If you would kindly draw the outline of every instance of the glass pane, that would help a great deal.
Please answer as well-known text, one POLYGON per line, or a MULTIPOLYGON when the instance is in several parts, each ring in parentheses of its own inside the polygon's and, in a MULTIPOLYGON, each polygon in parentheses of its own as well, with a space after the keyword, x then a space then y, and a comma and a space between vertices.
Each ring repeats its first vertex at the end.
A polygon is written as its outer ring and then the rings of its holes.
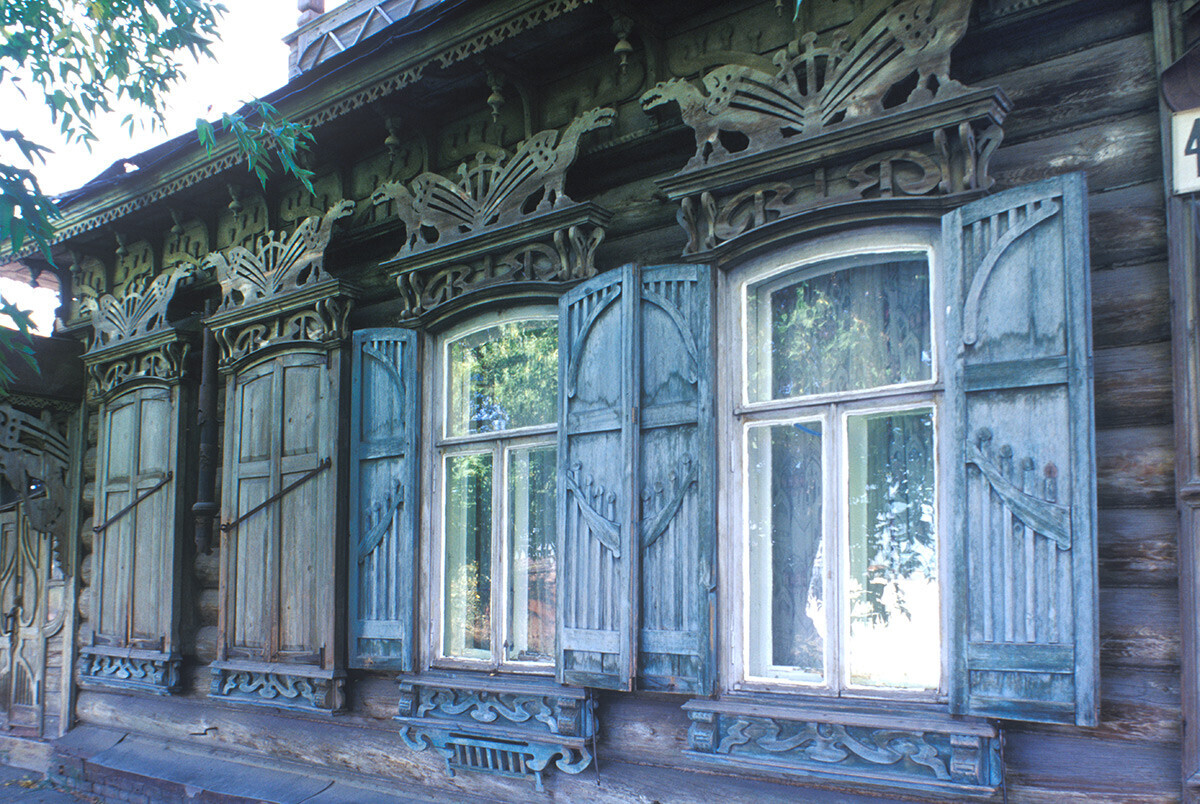
POLYGON ((509 454, 509 547, 510 553, 509 604, 510 618, 505 658, 515 661, 554 662, 556 594, 556 449, 553 445, 513 449, 509 454))
POLYGON ((450 456, 446 458, 445 549, 445 629, 443 650, 446 656, 485 659, 491 657, 491 610, 492 458, 490 453, 450 456))
POLYGON ((548 424, 555 422, 558 379, 557 327, 556 321, 525 321, 499 325, 472 333, 450 343, 448 351, 449 368, 449 396, 448 435, 457 436, 548 424))
POLYGON ((934 508, 935 498, 932 412, 924 410, 848 418, 849 492, 849 680, 852 685, 936 690, 940 677, 940 624, 934 508))
POLYGON ((824 570, 822 484, 822 428, 819 420, 751 427, 748 432, 748 457, 749 675, 764 677, 782 677, 820 683, 825 677, 826 607, 823 577, 824 570))
POLYGON ((775 278, 748 288, 748 398, 751 402, 872 388, 931 379, 932 371, 928 261, 924 253, 885 255, 865 255, 831 261, 815 269, 803 268, 804 279, 775 278))

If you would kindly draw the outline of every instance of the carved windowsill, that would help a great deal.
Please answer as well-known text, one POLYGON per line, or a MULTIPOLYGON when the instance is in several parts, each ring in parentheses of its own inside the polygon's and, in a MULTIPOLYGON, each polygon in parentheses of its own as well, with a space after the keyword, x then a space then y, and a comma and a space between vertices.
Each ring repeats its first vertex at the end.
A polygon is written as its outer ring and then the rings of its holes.
POLYGON ((694 699, 683 706, 692 722, 689 729, 687 754, 700 761, 755 770, 769 776, 816 778, 949 790, 964 794, 989 795, 1001 784, 1000 739, 996 727, 984 720, 952 717, 935 707, 894 702, 828 703, 810 701, 794 704, 779 703, 776 696, 729 695, 715 701, 694 699))
POLYGON ((588 767, 593 759, 588 743, 597 735, 593 701, 586 690, 561 686, 548 680, 459 676, 429 674, 399 679, 400 699, 397 720, 403 741, 415 751, 432 748, 445 759, 447 772, 451 777, 459 769, 529 779, 539 791, 543 789, 543 774, 552 761, 558 769, 575 775, 588 767))
POLYGON ((345 708, 345 672, 313 666, 239 661, 215 661, 210 665, 212 676, 209 697, 218 700, 321 714, 332 714, 345 708))
POLYGON ((173 694, 181 689, 180 675, 181 657, 175 654, 154 650, 95 645, 80 647, 79 670, 79 682, 81 687, 102 687, 134 690, 159 694, 173 694))

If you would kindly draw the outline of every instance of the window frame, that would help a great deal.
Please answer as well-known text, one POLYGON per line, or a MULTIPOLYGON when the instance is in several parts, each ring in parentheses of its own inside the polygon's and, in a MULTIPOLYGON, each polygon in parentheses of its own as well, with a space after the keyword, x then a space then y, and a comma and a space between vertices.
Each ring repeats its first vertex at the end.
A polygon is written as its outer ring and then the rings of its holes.
POLYGON ((554 391, 555 423, 455 436, 446 435, 450 429, 450 344, 474 333, 505 324, 528 321, 546 321, 558 335, 558 308, 552 305, 534 303, 507 306, 502 309, 477 313, 442 331, 428 334, 423 340, 432 354, 432 370, 422 385, 426 411, 420 453, 430 471, 424 474, 422 492, 422 537, 426 546, 423 606, 430 614, 425 644, 427 669, 498 672, 517 675, 553 677, 557 661, 522 661, 505 659, 505 643, 509 637, 508 573, 511 561, 508 539, 508 459, 514 450, 526 447, 558 447, 557 387, 554 391), (452 456, 490 453, 493 461, 491 551, 491 658, 486 660, 445 655, 445 529, 446 461, 452 456))
POLYGON ((747 258, 718 275, 718 338, 730 347, 718 350, 717 418, 718 422, 718 519, 721 536, 718 542, 719 615, 724 623, 718 653, 722 689, 729 692, 782 693, 817 699, 886 700, 944 704, 948 699, 953 621, 949 567, 950 538, 940 530, 945 523, 946 489, 940 457, 946 358, 943 340, 945 331, 944 272, 939 260, 941 226, 919 224, 867 226, 852 232, 805 238, 747 258), (846 542, 848 509, 843 500, 848 480, 848 454, 844 446, 848 416, 924 409, 932 411, 937 545, 937 581, 939 586, 940 676, 937 691, 850 685, 846 647, 849 627, 842 600, 848 567, 846 542), (750 286, 798 281, 824 273, 819 265, 848 256, 924 252, 929 268, 931 379, 865 389, 751 402, 749 384, 750 286), (749 507, 746 495, 748 434, 750 427, 806 420, 822 421, 823 507, 826 584, 839 574, 827 622, 838 630, 836 638, 826 638, 823 682, 816 683, 750 674, 749 546, 746 522, 749 507))

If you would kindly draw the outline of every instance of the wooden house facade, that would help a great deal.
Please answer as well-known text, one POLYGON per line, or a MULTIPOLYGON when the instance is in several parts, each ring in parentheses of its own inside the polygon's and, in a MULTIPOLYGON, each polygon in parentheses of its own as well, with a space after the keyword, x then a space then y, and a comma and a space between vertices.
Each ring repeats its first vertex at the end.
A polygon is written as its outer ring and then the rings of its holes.
POLYGON ((55 273, 64 291, 58 335, 83 353, 42 362, 82 366, 57 395, 17 394, 0 406, 0 607, 1 757, 112 800, 433 801, 1192 801, 1200 799, 1200 533, 1199 195, 1176 190, 1173 121, 1200 106, 1191 55, 1200 27, 1195 0, 839 0, 627 3, 622 0, 353 0, 327 14, 303 0, 288 84, 269 98, 288 118, 313 125, 312 190, 280 176, 259 184, 228 140, 208 152, 186 136, 129 159, 64 198, 53 266, 26 252, 23 264, 55 273))

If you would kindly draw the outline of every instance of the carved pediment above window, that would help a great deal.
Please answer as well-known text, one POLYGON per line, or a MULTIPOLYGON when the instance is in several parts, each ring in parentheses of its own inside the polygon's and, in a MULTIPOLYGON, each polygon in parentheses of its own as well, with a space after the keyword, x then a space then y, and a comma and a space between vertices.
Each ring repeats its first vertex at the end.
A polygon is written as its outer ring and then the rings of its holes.
POLYGON ((658 183, 671 199, 680 203, 679 220, 689 238, 683 255, 721 263, 726 244, 751 231, 802 212, 847 202, 908 197, 936 198, 983 192, 992 185, 987 163, 1004 136, 1001 127, 1011 104, 999 89, 971 89, 949 78, 949 52, 966 31, 969 0, 912 0, 898 4, 876 0, 849 25, 821 37, 811 32, 773 54, 774 72, 764 69, 762 56, 752 55, 705 73, 700 86, 681 77, 660 83, 642 96, 645 109, 678 104, 684 123, 695 131, 696 151, 684 169, 658 183))
POLYGON ((119 295, 106 294, 90 305, 93 309, 91 319, 94 330, 93 341, 88 353, 94 353, 119 343, 137 340, 169 328, 166 318, 167 309, 179 281, 191 273, 191 266, 179 266, 154 276, 131 281, 119 295))
POLYGON ((205 319, 221 350, 221 370, 231 370, 240 362, 266 349, 289 344, 308 344, 324 349, 333 348, 344 338, 355 289, 324 273, 324 255, 336 222, 351 215, 355 203, 342 199, 322 216, 307 217, 291 234, 269 231, 255 239, 250 247, 237 246, 207 255, 204 266, 214 270, 221 286, 223 301, 217 312, 205 319))

